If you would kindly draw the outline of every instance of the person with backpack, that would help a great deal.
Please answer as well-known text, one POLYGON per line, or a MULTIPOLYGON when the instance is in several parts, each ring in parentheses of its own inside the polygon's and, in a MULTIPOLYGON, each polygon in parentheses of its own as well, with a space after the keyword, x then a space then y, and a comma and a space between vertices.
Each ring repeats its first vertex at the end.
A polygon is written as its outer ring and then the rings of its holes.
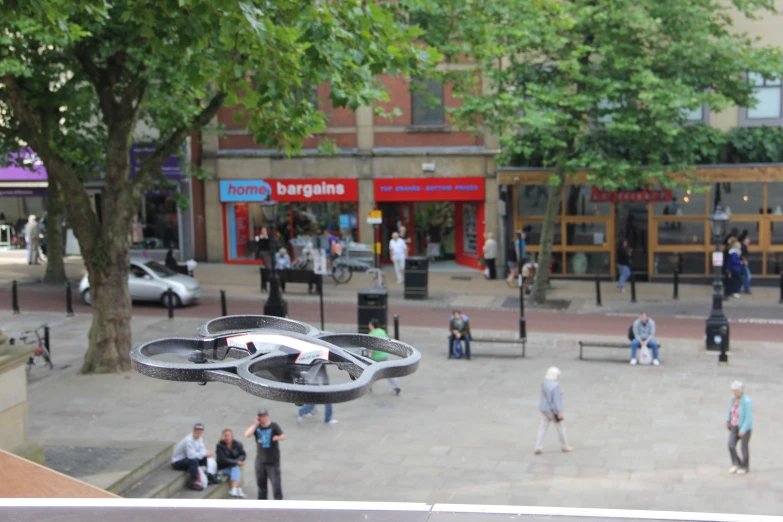
MULTIPOLYGON (((380 328, 378 320, 373 318, 368 322, 368 331, 369 335, 385 339, 389 339, 390 338, 387 333, 383 328, 380 328)), ((386 352, 369 350, 369 355, 372 360, 379 362, 388 359, 390 355, 386 352)), ((401 392, 401 389, 396 378, 388 378, 387 381, 391 387, 394 394, 398 396, 401 392)))
POLYGON ((652 364, 656 366, 660 365, 658 350, 658 345, 654 338, 656 329, 654 321, 650 318, 646 312, 642 312, 641 316, 634 322, 629 335, 630 339, 632 335, 631 352, 631 358, 630 365, 638 365, 637 352, 641 347, 645 352, 648 348, 652 350, 652 364))

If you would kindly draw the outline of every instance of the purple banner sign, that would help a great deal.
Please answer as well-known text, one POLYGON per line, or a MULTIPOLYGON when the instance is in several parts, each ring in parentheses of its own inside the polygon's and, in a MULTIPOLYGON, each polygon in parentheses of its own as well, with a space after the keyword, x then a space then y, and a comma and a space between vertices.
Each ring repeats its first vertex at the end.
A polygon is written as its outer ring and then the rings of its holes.
POLYGON ((5 167, 0 166, 0 181, 47 181, 47 173, 42 163, 34 151, 29 148, 20 153, 12 154, 8 161, 9 165, 5 167))
POLYGON ((42 188, 0 188, 0 197, 46 197, 46 189, 42 188))
MULTIPOLYGON (((146 157, 153 153, 155 149, 155 145, 146 145, 136 144, 132 146, 130 153, 131 171, 131 177, 135 176, 146 157)), ((185 177, 181 167, 179 159, 176 155, 172 155, 163 164, 161 171, 164 177, 172 179, 181 179, 185 177)))

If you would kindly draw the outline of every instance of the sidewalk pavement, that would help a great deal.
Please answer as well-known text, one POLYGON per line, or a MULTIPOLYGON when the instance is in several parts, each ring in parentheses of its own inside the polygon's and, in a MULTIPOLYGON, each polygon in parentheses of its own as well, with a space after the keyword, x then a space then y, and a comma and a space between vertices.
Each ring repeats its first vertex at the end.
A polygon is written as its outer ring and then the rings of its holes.
MULTIPOLYGON (((0 321, 14 320, 20 327, 48 321, 57 326, 53 352, 56 369, 35 368, 29 389, 30 437, 43 445, 94 447, 105 441, 175 442, 188 433, 195 422, 206 423, 205 440, 212 448, 222 428, 229 427, 240 437, 259 407, 267 407, 289 437, 281 444, 283 488, 286 499, 429 502, 670 510, 774 515, 783 511, 783 454, 777 448, 783 422, 777 412, 783 410, 783 384, 779 377, 779 355, 771 343, 745 343, 731 351, 731 367, 717 367, 715 353, 705 353, 699 341, 663 339, 662 367, 629 367, 627 351, 594 349, 580 362, 574 336, 562 334, 531 335, 527 359, 517 358, 515 346, 473 344, 473 361, 447 360, 442 329, 406 328, 403 339, 421 350, 423 358, 418 372, 400 381, 403 394, 395 398, 385 383, 376 383, 374 393, 353 402, 335 405, 336 425, 325 425, 320 414, 297 424, 294 405, 262 400, 229 385, 211 383, 207 386, 156 380, 133 372, 116 375, 78 375, 90 317, 37 314, 14 316, 2 311, 0 321), (753 462, 750 475, 730 475, 724 421, 730 395, 729 384, 736 379, 743 380, 754 403, 753 462), (549 432, 543 456, 532 455, 539 418, 539 385, 548 366, 561 368, 566 424, 573 453, 560 453, 555 434, 549 432)), ((183 319, 174 322, 154 317, 134 317, 132 324, 136 343, 165 336, 193 336, 201 320, 183 319)), ((244 488, 250 499, 257 494, 250 467, 244 471, 244 488)), ((331 331, 353 331, 351 326, 328 324, 331 331)), ((251 440, 244 440, 252 463, 256 451, 251 440)))
MULTIPOLYGON (((614 283, 602 282, 602 307, 596 305, 594 280, 553 280, 547 298, 557 309, 574 313, 638 315, 645 310, 655 317, 670 316, 706 316, 711 305, 712 285, 683 284, 679 286, 679 300, 672 300, 672 283, 637 283, 637 303, 631 303, 630 288, 625 295, 618 292, 614 283)), ((482 272, 452 265, 436 263, 428 277, 429 298, 423 301, 403 300, 403 286, 395 283, 391 268, 385 267, 390 305, 435 307, 443 309, 519 309, 519 288, 509 288, 503 280, 489 281, 484 279, 482 272)), ((226 291, 229 300, 261 297, 258 266, 211 263, 199 263, 195 270, 195 277, 200 281, 204 298, 217 297, 221 289, 226 291)), ((723 302, 728 316, 735 318, 783 321, 783 305, 779 304, 779 290, 775 287, 755 287, 752 294, 723 302)), ((0 289, 9 287, 13 279, 31 289, 52 290, 49 286, 40 284, 45 271, 45 265, 30 266, 25 263, 23 251, 0 252, 0 289)), ((325 303, 357 304, 357 291, 371 287, 370 277, 356 271, 348 284, 338 285, 329 277, 325 277, 324 298, 325 303)), ((308 295, 306 284, 287 284, 285 299, 291 302, 318 303, 318 295, 308 295)), ((80 258, 71 257, 66 260, 66 271, 69 278, 74 281, 74 287, 85 271, 80 258)), ((536 308, 528 299, 526 309, 536 308)))

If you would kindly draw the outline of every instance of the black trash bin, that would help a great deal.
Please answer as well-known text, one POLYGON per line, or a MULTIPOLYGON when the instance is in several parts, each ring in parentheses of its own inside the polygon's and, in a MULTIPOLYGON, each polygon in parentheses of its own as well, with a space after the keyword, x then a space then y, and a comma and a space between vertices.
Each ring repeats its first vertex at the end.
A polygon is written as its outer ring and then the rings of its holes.
POLYGON ((428 296, 428 257, 410 257, 405 259, 404 299, 426 299, 428 296))
POLYGON ((358 291, 358 332, 366 335, 369 331, 368 325, 371 319, 376 319, 381 327, 388 332, 388 290, 384 289, 363 289, 358 291))

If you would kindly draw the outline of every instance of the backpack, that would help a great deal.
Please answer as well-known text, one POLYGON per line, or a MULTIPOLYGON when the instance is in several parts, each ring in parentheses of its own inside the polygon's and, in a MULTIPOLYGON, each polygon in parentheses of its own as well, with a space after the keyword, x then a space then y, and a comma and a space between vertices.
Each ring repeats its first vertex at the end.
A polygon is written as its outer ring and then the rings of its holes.
POLYGON ((633 329, 633 324, 629 327, 628 332, 628 337, 630 341, 633 341, 635 339, 635 335, 633 329))

